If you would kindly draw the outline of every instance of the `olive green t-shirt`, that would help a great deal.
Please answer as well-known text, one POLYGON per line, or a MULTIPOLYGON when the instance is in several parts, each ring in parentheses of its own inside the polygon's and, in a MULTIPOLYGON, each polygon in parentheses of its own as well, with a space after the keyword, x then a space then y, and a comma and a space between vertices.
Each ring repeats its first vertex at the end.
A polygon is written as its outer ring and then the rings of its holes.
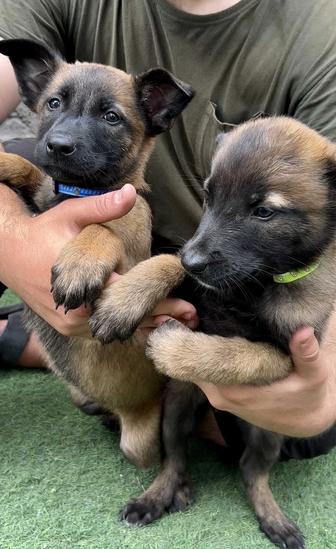
POLYGON ((191 15, 178 10, 165 0, 0 0, 0 36, 7 39, 15 37, 37 39, 60 50, 67 60, 93 61, 113 65, 135 74, 154 66, 162 66, 193 86, 197 94, 169 133, 159 136, 154 153, 150 160, 146 177, 152 188, 152 200, 156 232, 177 244, 191 236, 200 218, 202 199, 202 181, 208 173, 217 134, 262 112, 269 114, 285 114, 295 117, 336 141, 336 0, 243 0, 225 11, 205 16, 191 15))

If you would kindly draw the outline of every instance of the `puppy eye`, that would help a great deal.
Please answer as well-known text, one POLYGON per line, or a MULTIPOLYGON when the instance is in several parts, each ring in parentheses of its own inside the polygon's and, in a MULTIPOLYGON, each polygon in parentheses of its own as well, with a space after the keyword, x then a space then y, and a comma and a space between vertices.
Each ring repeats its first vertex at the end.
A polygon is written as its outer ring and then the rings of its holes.
POLYGON ((113 125, 117 124, 120 120, 120 116, 115 112, 113 111, 108 111, 103 117, 109 124, 113 125))
POLYGON ((256 208, 253 213, 253 216, 264 219, 268 219, 272 217, 273 216, 275 212, 271 209, 267 207, 259 206, 261 207, 256 208))
POLYGON ((61 100, 55 97, 56 98, 51 98, 48 102, 48 106, 50 110, 55 110, 59 108, 61 104, 61 100))
POLYGON ((203 197, 205 201, 207 201, 209 197, 209 192, 207 188, 203 188, 203 197))

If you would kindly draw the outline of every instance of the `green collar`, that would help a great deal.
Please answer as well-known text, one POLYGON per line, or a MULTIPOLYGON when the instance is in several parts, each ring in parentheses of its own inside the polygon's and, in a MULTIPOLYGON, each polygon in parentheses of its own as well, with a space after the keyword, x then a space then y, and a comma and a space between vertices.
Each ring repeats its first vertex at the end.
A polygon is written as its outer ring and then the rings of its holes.
POLYGON ((315 271, 319 265, 319 261, 317 261, 307 266, 278 275, 274 275, 273 278, 274 282, 279 283, 285 284, 289 283, 294 282, 305 277, 315 271))

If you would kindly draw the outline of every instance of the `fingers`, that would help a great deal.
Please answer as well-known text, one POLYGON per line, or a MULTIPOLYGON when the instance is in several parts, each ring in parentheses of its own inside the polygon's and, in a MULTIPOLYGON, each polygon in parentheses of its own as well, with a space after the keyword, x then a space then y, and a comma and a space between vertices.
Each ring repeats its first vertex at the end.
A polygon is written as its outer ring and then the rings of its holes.
POLYGON ((85 337, 91 337, 91 331, 87 322, 91 311, 83 306, 75 310, 70 311, 66 314, 64 314, 64 309, 60 307, 53 315, 49 315, 49 323, 60 333, 65 336, 70 337, 78 336, 85 337))
POLYGON ((145 318, 141 323, 140 328, 155 328, 159 326, 163 323, 173 318, 183 323, 191 329, 195 329, 198 324, 198 320, 196 308, 188 302, 177 298, 167 298, 162 300, 154 310, 151 316, 145 318))
POLYGON ((89 224, 98 223, 96 224, 107 222, 121 217, 128 213, 135 204, 136 196, 136 191, 132 185, 128 184, 121 189, 100 196, 80 198, 79 200, 68 200, 57 206, 48 212, 48 215, 54 215, 58 217, 62 216, 76 226, 78 231, 89 224))
POLYGON ((152 312, 152 316, 166 315, 170 317, 177 318, 183 318, 186 320, 191 320, 197 317, 197 312, 195 307, 190 303, 184 300, 176 298, 166 298, 159 303, 152 312))
POLYGON ((305 327, 298 330, 293 336, 290 342, 290 348, 295 368, 295 372, 301 376, 308 377, 316 375, 316 369, 320 364, 319 357, 320 359, 320 351, 318 342, 314 334, 313 328, 309 327, 305 327))

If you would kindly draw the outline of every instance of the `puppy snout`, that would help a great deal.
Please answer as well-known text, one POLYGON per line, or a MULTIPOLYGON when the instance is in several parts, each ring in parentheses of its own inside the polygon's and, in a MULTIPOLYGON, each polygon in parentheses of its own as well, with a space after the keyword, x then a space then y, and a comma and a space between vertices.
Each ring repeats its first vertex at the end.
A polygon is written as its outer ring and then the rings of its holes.
POLYGON ((68 156, 72 155, 76 149, 76 144, 71 136, 67 134, 54 134, 47 139, 46 149, 49 156, 57 155, 68 156))
POLYGON ((207 255, 200 252, 191 250, 186 250, 188 251, 183 252, 181 256, 181 260, 182 264, 186 271, 196 275, 204 273, 207 267, 209 259, 207 255))

